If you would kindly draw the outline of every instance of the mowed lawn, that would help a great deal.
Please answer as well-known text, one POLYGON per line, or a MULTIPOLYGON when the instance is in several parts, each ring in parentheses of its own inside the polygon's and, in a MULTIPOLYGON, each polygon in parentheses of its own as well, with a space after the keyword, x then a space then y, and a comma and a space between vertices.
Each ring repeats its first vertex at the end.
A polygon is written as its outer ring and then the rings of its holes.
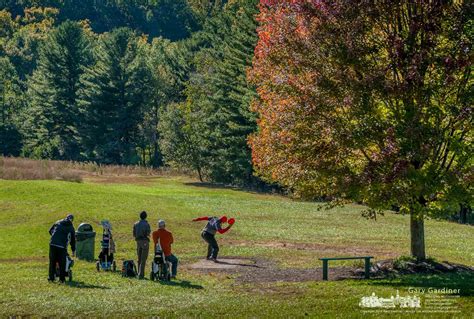
MULTIPOLYGON (((319 257, 373 255, 377 261, 409 254, 409 217, 389 213, 375 221, 360 217, 363 207, 355 205, 327 210, 318 209, 320 204, 294 201, 280 196, 258 194, 229 189, 209 188, 197 185, 187 178, 158 178, 134 178, 132 183, 100 183, 89 180, 83 183, 52 181, 0 181, 0 316, 89 316, 136 317, 140 316, 175 317, 329 317, 367 317, 358 304, 361 297, 374 293, 387 297, 395 293, 406 294, 409 287, 461 288, 457 317, 468 317, 474 313, 474 277, 463 275, 429 276, 406 276, 400 279, 386 280, 347 280, 323 282, 319 280, 302 282, 267 282, 243 283, 238 281, 238 274, 206 273, 191 270, 188 266, 204 256, 206 248, 199 235, 204 223, 192 223, 191 219, 199 216, 224 214, 237 220, 231 231, 218 237, 222 256, 263 259, 281 268, 308 268, 321 267, 319 257), (149 213, 149 221, 154 229, 158 219, 165 219, 175 238, 174 252, 180 258, 181 266, 177 281, 170 284, 122 278, 119 273, 96 273, 95 264, 76 260, 74 268, 74 283, 70 285, 51 284, 47 282, 49 228, 53 222, 72 212, 75 216, 75 227, 81 222, 93 223, 98 234, 96 241, 96 256, 101 235, 100 220, 107 219, 111 221, 117 246, 116 257, 119 265, 123 259, 135 259, 135 244, 132 237, 132 226, 142 209, 149 213)), ((426 224, 426 241, 428 255, 437 259, 474 266, 474 227, 442 221, 428 220, 426 224)), ((351 266, 353 262, 338 262, 330 266, 351 266)), ((450 317, 454 314, 434 314, 435 318, 450 317)))

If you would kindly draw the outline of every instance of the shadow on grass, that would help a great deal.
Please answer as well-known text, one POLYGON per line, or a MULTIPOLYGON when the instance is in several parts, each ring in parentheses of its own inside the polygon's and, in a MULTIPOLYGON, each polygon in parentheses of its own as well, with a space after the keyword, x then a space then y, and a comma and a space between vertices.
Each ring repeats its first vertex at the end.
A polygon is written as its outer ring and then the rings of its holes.
POLYGON ((66 282, 66 285, 70 287, 76 288, 95 289, 110 289, 110 287, 100 286, 89 284, 79 281, 73 281, 71 282, 66 282))
POLYGON ((189 281, 181 280, 183 281, 158 281, 161 285, 170 286, 175 286, 188 289, 196 289, 200 290, 205 288, 201 285, 193 284, 189 281))
POLYGON ((474 296, 474 272, 462 271, 464 272, 436 274, 427 274, 405 275, 391 279, 378 280, 369 283, 369 285, 387 286, 396 287, 421 287, 441 289, 443 288, 450 289, 460 289, 460 296, 474 296))
POLYGON ((188 182, 183 185, 189 186, 205 188, 213 189, 228 190, 232 190, 246 192, 254 194, 266 194, 264 195, 273 194, 284 194, 285 192, 280 188, 276 186, 235 186, 217 183, 199 182, 188 182))

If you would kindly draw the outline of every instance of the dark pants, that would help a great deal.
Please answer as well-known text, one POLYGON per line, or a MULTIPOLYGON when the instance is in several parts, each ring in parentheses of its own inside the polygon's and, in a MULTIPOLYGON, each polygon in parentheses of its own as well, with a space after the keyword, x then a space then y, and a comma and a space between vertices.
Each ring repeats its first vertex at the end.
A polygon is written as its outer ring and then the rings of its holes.
POLYGON ((114 260, 114 255, 113 253, 107 254, 107 251, 109 250, 102 250, 99 255, 99 258, 100 262, 106 262, 107 259, 107 262, 112 263, 114 260))
POLYGON ((65 281, 66 273, 66 263, 67 249, 54 246, 50 245, 49 256, 49 279, 53 281, 55 279, 56 273, 56 263, 58 263, 60 272, 59 275, 60 281, 64 282, 65 281))
POLYGON ((178 259, 177 257, 172 254, 169 256, 167 256, 164 258, 172 264, 171 274, 172 276, 176 276, 177 275, 178 259))
POLYGON ((144 278, 145 272, 145 268, 147 259, 149 252, 149 241, 147 240, 137 240, 137 246, 138 266, 138 277, 140 278, 144 278))
POLYGON ((209 233, 205 231, 203 231, 201 235, 201 236, 208 244, 208 249, 207 258, 217 258, 218 253, 219 251, 219 247, 215 238, 215 235, 209 233))

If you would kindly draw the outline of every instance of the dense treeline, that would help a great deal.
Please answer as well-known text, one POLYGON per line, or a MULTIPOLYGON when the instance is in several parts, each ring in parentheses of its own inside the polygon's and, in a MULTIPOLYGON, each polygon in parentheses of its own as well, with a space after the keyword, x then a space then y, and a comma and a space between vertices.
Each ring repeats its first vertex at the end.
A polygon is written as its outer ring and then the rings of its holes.
POLYGON ((94 32, 102 33, 118 27, 127 27, 149 35, 153 37, 161 36, 175 40, 186 38, 194 31, 199 28, 199 22, 213 7, 212 1, 208 1, 209 5, 205 7, 199 5, 201 1, 171 0, 83 0, 79 1, 75 0, 0 0, 0 8, 9 11, 14 17, 24 15, 25 8, 57 8, 56 22, 61 23, 67 20, 88 20, 94 32))
POLYGON ((0 153, 7 156, 83 161, 112 164, 136 164, 150 166, 174 165, 195 170, 202 179, 233 184, 246 184, 255 182, 247 138, 256 128, 255 116, 249 109, 250 102, 255 96, 255 88, 246 80, 246 70, 250 66, 257 38, 255 17, 257 10, 257 0, 219 1, 184 0, 126 1, 15 1, 0 1, 0 153))
POLYGON ((369 3, 336 1, 274 0, 255 0, 0 0, 0 155, 156 167, 167 165, 194 170, 202 180, 243 185, 277 182, 299 196, 357 201, 369 205, 367 216, 375 216, 379 209, 396 208, 411 215, 414 255, 424 256, 423 223, 425 216, 443 217, 448 212, 459 214, 461 221, 466 222, 472 206, 472 4, 462 1, 440 5, 429 2, 369 3))

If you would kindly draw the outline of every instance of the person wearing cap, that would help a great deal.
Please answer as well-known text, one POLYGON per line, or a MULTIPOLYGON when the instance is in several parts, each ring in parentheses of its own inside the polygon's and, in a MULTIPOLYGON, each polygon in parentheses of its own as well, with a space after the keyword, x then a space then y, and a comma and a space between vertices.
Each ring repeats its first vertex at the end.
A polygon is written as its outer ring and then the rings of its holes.
POLYGON ((135 223, 133 227, 133 235, 135 239, 137 244, 138 268, 138 275, 139 279, 143 279, 145 274, 145 268, 147 259, 149 252, 149 243, 150 239, 149 238, 151 231, 150 226, 146 219, 148 214, 143 210, 140 214, 140 220, 135 223))
POLYGON ((171 262, 172 266, 171 273, 171 279, 175 279, 177 274, 178 260, 176 256, 172 254, 171 249, 171 245, 174 241, 172 233, 166 229, 166 224, 164 220, 158 220, 158 229, 153 232, 152 236, 154 244, 154 250, 155 252, 158 244, 159 244, 164 254, 167 261, 171 262))
POLYGON ((48 232, 51 236, 49 248, 49 275, 48 280, 54 282, 56 270, 56 263, 59 263, 59 278, 61 283, 65 283, 66 269, 67 248, 70 243, 73 257, 75 254, 76 247, 75 230, 72 221, 73 223, 74 216, 69 213, 66 218, 55 222, 48 232))
POLYGON ((201 233, 201 236, 208 245, 207 260, 211 260, 217 263, 217 258, 219 250, 218 244, 215 238, 216 233, 223 234, 227 232, 231 228, 235 221, 235 219, 230 217, 229 221, 226 216, 218 217, 210 217, 206 216, 193 219, 192 221, 208 221, 201 233), (222 229, 222 224, 226 223, 228 222, 228 226, 222 229))

